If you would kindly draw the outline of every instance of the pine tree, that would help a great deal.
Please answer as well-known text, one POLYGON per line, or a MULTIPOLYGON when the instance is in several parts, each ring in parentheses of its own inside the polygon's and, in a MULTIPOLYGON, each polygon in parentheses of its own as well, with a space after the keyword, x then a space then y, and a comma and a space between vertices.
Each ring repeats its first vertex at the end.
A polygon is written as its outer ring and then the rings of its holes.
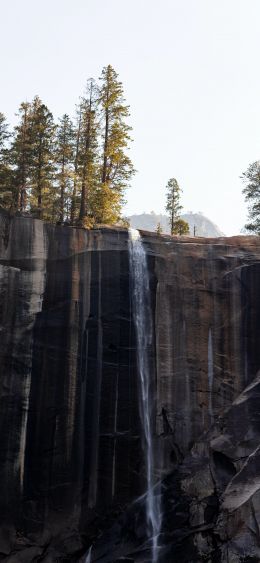
POLYGON ((9 139, 11 134, 10 134, 6 118, 3 113, 0 112, 0 151, 1 161, 2 159, 4 150, 6 149, 7 142, 9 139))
POLYGON ((77 170, 80 181, 80 200, 79 221, 80 225, 89 226, 93 225, 94 220, 93 215, 93 203, 95 196, 95 190, 97 181, 98 169, 98 133, 99 127, 97 119, 97 88, 93 80, 94 79, 90 79, 87 84, 87 90, 86 95, 81 101, 81 124, 78 154, 78 163, 77 170))
POLYGON ((35 213, 38 218, 42 218, 54 221, 57 217, 57 203, 58 199, 54 184, 55 167, 54 164, 54 143, 55 127, 52 114, 37 95, 32 102, 31 111, 31 131, 32 153, 32 159, 30 167, 31 203, 31 210, 35 213))
POLYGON ((96 216, 98 222, 116 222, 120 217, 122 206, 124 202, 124 193, 134 173, 133 165, 126 151, 129 143, 131 139, 129 133, 131 128, 126 121, 129 116, 129 108, 125 103, 122 84, 118 79, 118 75, 110 64, 103 68, 100 80, 101 84, 100 89, 99 102, 102 124, 102 152, 101 175, 101 184, 97 194, 96 216))
POLYGON ((80 103, 77 109, 77 122, 75 132, 75 147, 73 167, 74 168, 73 177, 73 186, 71 198, 70 213, 70 221, 71 225, 75 224, 76 220, 76 216, 79 211, 79 173, 78 175, 79 169, 79 163, 80 145, 82 122, 82 108, 80 103))
POLYGON ((189 223, 184 220, 180 218, 175 221, 172 234, 183 235, 188 235, 190 231, 189 230, 189 223))
POLYGON ((242 178, 246 185, 244 189, 243 188, 243 193, 248 204, 248 216, 249 222, 245 225, 245 229, 251 233, 255 234, 260 235, 260 161, 256 161, 250 165, 246 172, 242 174, 242 178))
POLYGON ((75 143, 75 133, 72 122, 67 114, 64 114, 59 121, 55 142, 55 157, 56 169, 57 191, 57 215, 60 222, 64 222, 65 216, 68 221, 69 215, 69 206, 71 195, 73 176, 74 145, 75 143))
POLYGON ((160 222, 158 222, 156 228, 156 233, 159 235, 161 235, 163 231, 162 227, 160 222))
POLYGON ((175 234, 175 223, 179 220, 180 216, 180 212, 183 207, 180 203, 181 189, 176 179, 172 177, 168 182, 166 188, 166 210, 169 215, 169 221, 171 233, 172 235, 175 234))
POLYGON ((7 209, 14 209, 15 201, 15 193, 13 185, 13 173, 10 164, 8 145, 11 136, 6 119, 3 113, 0 112, 0 205, 7 209))
POLYGON ((77 123, 75 129, 67 114, 63 115, 56 127, 51 112, 37 95, 31 103, 25 102, 19 106, 19 121, 14 130, 13 139, 9 144, 9 134, 4 116, 0 113, 0 204, 13 211, 32 212, 36 217, 54 222, 70 219, 71 224, 78 224, 88 227, 96 223, 109 223, 126 224, 126 220, 121 215, 125 192, 135 171, 127 152, 129 147, 131 127, 127 123, 129 108, 125 103, 122 85, 113 67, 109 65, 103 69, 98 88, 92 79, 88 80, 86 96, 80 100, 77 115, 77 123))
POLYGON ((13 167, 14 175, 14 184, 16 196, 16 208, 23 212, 28 209, 29 187, 29 178, 30 168, 32 161, 32 148, 33 150, 31 135, 31 106, 28 102, 24 102, 20 105, 19 112, 20 120, 15 129, 14 139, 10 151, 10 159, 13 167))

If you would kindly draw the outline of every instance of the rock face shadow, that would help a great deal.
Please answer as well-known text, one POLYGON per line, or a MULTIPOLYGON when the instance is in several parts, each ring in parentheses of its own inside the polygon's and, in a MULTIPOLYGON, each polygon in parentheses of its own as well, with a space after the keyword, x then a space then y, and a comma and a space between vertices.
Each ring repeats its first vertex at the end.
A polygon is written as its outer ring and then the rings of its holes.
MULTIPOLYGON (((90 231, 49 225, 30 218, 7 217, 0 212, 0 322, 1 336, 0 359, 0 470, 1 486, 0 505, 3 524, 0 531, 0 559, 9 563, 85 562, 91 546, 91 563, 140 562, 151 561, 151 543, 146 533, 146 463, 142 443, 142 425, 140 416, 136 329, 133 316, 130 267, 127 231, 107 228, 90 231)), ((158 537, 158 563, 179 562, 251 562, 260 560, 259 424, 260 314, 260 241, 256 236, 213 239, 185 239, 141 233, 147 260, 153 329, 150 361, 154 371, 154 414, 153 427, 154 467, 153 497, 160 499, 162 520, 158 537)))

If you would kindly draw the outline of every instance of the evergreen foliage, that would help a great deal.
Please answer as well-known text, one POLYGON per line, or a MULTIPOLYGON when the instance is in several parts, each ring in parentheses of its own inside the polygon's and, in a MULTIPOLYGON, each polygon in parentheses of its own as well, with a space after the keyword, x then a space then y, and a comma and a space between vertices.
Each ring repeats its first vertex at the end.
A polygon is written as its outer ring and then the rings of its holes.
POLYGON ((189 224, 184 220, 180 218, 175 221, 172 234, 183 235, 188 235, 189 233, 189 224))
POLYGON ((181 189, 176 179, 172 177, 168 182, 166 188, 166 210, 168 214, 169 218, 169 222, 172 236, 174 234, 187 234, 189 231, 189 227, 188 223, 180 218, 180 213, 183 208, 180 202, 181 193, 181 189))
POLYGON ((0 153, 2 156, 4 148, 6 147, 6 143, 10 136, 10 134, 8 130, 8 125, 5 117, 3 113, 0 112, 0 153))
POLYGON ((66 113, 55 123, 51 112, 37 95, 32 102, 24 102, 20 105, 17 124, 11 137, 4 115, 0 113, 0 205, 8 210, 25 213, 53 222, 65 223, 90 227, 98 223, 111 223, 124 224, 124 219, 121 215, 125 192, 134 173, 133 165, 127 153, 131 139, 129 133, 131 129, 127 122, 129 115, 129 108, 125 103, 122 84, 112 65, 103 68, 99 86, 92 78, 87 82, 86 93, 80 100, 76 110, 76 119, 72 121, 66 113))
POLYGON ((158 222, 156 228, 156 233, 159 235, 161 235, 163 231, 162 227, 160 222, 158 222))
POLYGON ((99 202, 98 208, 96 209, 98 222, 115 222, 119 220, 124 199, 124 194, 134 173, 133 165, 126 151, 130 140, 130 135, 131 127, 127 124, 126 120, 129 116, 129 108, 125 103, 122 83, 118 80, 118 76, 113 67, 109 65, 103 69, 100 79, 101 84, 99 98, 101 117, 103 147, 102 148, 102 158, 100 175, 101 179, 98 196, 99 202))
POLYGON ((0 205, 10 210, 13 207, 15 198, 15 192, 13 175, 12 170, 10 166, 10 157, 8 149, 8 142, 11 136, 9 132, 8 125, 5 117, 3 113, 0 113, 0 205))
POLYGON ((243 193, 248 204, 248 216, 249 222, 245 225, 245 229, 250 233, 260 235, 260 161, 256 161, 250 165, 246 172, 242 176, 243 180, 246 184, 244 190, 243 188, 243 193))
POLYGON ((79 166, 80 144, 81 135, 82 119, 82 114, 81 116, 82 108, 80 103, 76 110, 76 120, 77 118, 75 133, 75 150, 73 160, 73 187, 71 196, 70 209, 70 224, 73 225, 75 224, 78 214, 79 204, 79 181, 78 172, 79 166))
POLYGON ((56 131, 55 148, 56 179, 57 183, 57 209, 58 219, 62 224, 65 220, 69 221, 70 211, 70 202, 73 185, 73 164, 75 140, 75 131, 72 122, 67 114, 64 114, 60 120, 56 131))
POLYGON ((31 202, 31 211, 39 218, 55 221, 57 218, 57 191, 54 184, 55 176, 55 156, 54 152, 55 144, 55 132, 56 128, 54 122, 53 117, 47 106, 43 104, 40 98, 36 96, 33 101, 31 106, 30 123, 31 149, 30 176, 31 202))
POLYGON ((30 168, 32 160, 31 117, 32 119, 31 110, 31 104, 25 102, 20 105, 18 114, 19 118, 19 122, 14 131, 14 136, 10 151, 10 163, 12 164, 14 181, 15 199, 15 209, 24 212, 28 209, 28 202, 30 186, 29 187, 30 168))
POLYGON ((85 97, 81 99, 80 108, 81 122, 77 160, 77 171, 79 179, 80 191, 79 224, 86 226, 92 226, 95 220, 95 215, 94 211, 96 192, 98 184, 99 163, 98 156, 98 144, 99 124, 97 112, 98 112, 98 89, 93 79, 90 79, 87 84, 87 89, 85 97))

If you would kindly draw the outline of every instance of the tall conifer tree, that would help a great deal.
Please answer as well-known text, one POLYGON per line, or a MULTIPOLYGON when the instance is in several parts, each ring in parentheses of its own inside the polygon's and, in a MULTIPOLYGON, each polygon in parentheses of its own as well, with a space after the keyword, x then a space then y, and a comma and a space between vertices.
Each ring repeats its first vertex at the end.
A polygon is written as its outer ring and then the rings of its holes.
POLYGON ((55 172, 54 159, 54 143, 55 127, 52 115, 46 105, 45 106, 37 95, 32 102, 31 123, 32 159, 30 169, 30 180, 32 192, 31 207, 33 212, 40 218, 44 218, 50 220, 55 220, 57 212, 57 193, 54 186, 54 176, 55 172))
POLYGON ((82 108, 80 103, 77 109, 77 121, 75 131, 75 148, 73 166, 73 186, 71 198, 70 211, 70 223, 73 225, 75 222, 77 217, 79 205, 78 206, 79 196, 79 163, 80 145, 82 122, 82 108))
POLYGON ((99 192, 96 199, 97 207, 96 211, 97 215, 97 219, 101 222, 115 222, 120 218, 121 210, 124 199, 125 190, 129 183, 134 171, 133 165, 127 153, 128 145, 131 139, 129 135, 131 128, 127 123, 127 119, 129 116, 129 108, 125 103, 122 84, 118 79, 118 75, 110 64, 109 65, 103 69, 100 80, 100 87, 99 102, 102 124, 102 151, 101 174, 101 184, 99 192))
POLYGON ((20 105, 19 112, 20 120, 18 124, 15 128, 14 140, 13 141, 10 152, 10 160, 11 160, 14 172, 14 181, 16 194, 17 208, 22 212, 28 209, 29 191, 29 185, 30 167, 32 163, 32 148, 33 150, 31 134, 31 106, 29 102, 24 102, 20 105))
POLYGON ((248 222, 245 226, 245 230, 252 234, 260 235, 260 161, 256 161, 251 164, 246 171, 242 176, 244 183, 246 184, 243 190, 243 193, 248 204, 248 222))
POLYGON ((168 182, 166 188, 166 210, 169 216, 169 222, 172 236, 174 234, 188 234, 189 230, 189 226, 187 222, 181 219, 180 218, 180 213, 183 208, 180 202, 181 193, 182 191, 176 179, 172 177, 168 182))
POLYGON ((3 113, 0 112, 0 205, 8 209, 15 209, 15 193, 13 181, 13 176, 12 169, 10 165, 9 151, 8 148, 9 140, 11 136, 6 119, 3 113))
POLYGON ((0 112, 0 152, 1 158, 2 160, 3 152, 7 147, 7 142, 9 139, 11 134, 10 134, 6 118, 3 113, 0 112))
POLYGON ((90 79, 87 84, 87 90, 86 95, 81 102, 81 130, 79 147, 78 168, 78 172, 80 179, 81 188, 80 197, 79 221, 81 225, 89 226, 93 220, 93 206, 94 194, 97 180, 98 170, 98 132, 97 109, 97 88, 93 79, 90 79))
POLYGON ((71 195, 73 176, 74 145, 75 143, 75 133, 72 122, 67 114, 64 114, 59 121, 55 143, 55 155, 57 187, 58 191, 57 198, 58 196, 57 205, 57 214, 59 221, 63 222, 65 218, 69 219, 69 202, 71 195))
POLYGON ((109 65, 103 69, 98 88, 92 78, 88 82, 86 95, 82 98, 77 111, 77 122, 75 128, 67 114, 63 115, 56 127, 51 112, 37 95, 31 103, 25 102, 19 106, 19 121, 14 130, 13 139, 10 146, 8 129, 4 116, 0 112, 0 204, 13 211, 30 212, 37 217, 54 222, 69 219, 71 223, 89 227, 96 223, 114 223, 122 220, 121 213, 125 192, 135 170, 127 152, 130 140, 130 127, 127 122, 129 111, 124 99, 122 84, 112 66, 109 65))

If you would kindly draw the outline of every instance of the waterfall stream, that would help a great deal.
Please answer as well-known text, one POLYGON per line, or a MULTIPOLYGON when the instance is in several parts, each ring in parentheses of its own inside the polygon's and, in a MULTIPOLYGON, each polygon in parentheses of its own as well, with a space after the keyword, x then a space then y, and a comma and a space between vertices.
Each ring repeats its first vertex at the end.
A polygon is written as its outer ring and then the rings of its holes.
POLYGON ((153 340, 153 325, 151 309, 149 283, 149 277, 146 254, 138 231, 129 228, 129 251, 132 282, 133 308, 133 315, 136 329, 137 351, 137 361, 139 380, 140 385, 139 390, 140 395, 139 406, 143 432, 143 445, 145 461, 147 489, 146 494, 146 512, 147 534, 152 541, 152 563, 157 563, 158 559, 158 538, 161 526, 160 503, 160 496, 155 494, 154 465, 153 430, 153 418, 154 414, 152 390, 152 375, 150 369, 150 364, 149 357, 153 340))
POLYGON ((88 551, 86 556, 85 563, 91 563, 91 558, 92 546, 91 546, 88 551))

